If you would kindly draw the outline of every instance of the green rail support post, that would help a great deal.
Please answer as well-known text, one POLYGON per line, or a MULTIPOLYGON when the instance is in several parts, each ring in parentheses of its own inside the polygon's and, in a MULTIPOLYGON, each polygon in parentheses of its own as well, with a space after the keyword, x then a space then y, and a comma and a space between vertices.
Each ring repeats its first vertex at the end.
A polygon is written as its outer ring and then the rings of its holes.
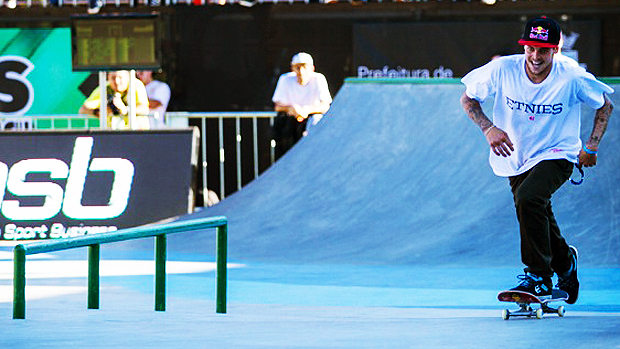
POLYGON ((155 247, 155 311, 165 311, 166 305, 165 295, 166 291, 166 267, 167 251, 166 246, 167 238, 165 234, 156 236, 155 247))
POLYGON ((99 309, 99 304, 100 286, 99 282, 100 278, 99 268, 100 260, 100 245, 89 245, 88 248, 88 309, 99 309))
POLYGON ((14 288, 13 311, 13 319, 25 319, 25 269, 26 255, 24 246, 19 245, 14 248, 14 288))
POLYGON ((223 225, 218 227, 217 226, 216 239, 216 253, 217 251, 216 260, 216 313, 226 314, 227 310, 226 308, 227 300, 227 225, 223 225))

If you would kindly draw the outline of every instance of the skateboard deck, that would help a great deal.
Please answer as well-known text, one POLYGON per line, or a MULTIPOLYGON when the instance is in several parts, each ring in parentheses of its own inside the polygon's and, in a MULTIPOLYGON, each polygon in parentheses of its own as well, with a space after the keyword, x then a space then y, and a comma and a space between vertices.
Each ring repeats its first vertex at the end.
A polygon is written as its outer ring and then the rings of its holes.
POLYGON ((507 320, 511 317, 516 317, 520 316, 525 317, 535 317, 540 320, 546 312, 556 314, 560 317, 564 317, 565 311, 563 305, 556 308, 549 307, 548 303, 560 301, 564 301, 568 299, 568 294, 564 291, 557 289, 553 289, 551 298, 541 299, 532 294, 526 292, 509 290, 500 292, 497 297, 499 301, 517 303, 520 308, 516 310, 503 309, 502 314, 502 319, 507 320), (538 307, 532 307, 533 304, 538 304, 538 307))

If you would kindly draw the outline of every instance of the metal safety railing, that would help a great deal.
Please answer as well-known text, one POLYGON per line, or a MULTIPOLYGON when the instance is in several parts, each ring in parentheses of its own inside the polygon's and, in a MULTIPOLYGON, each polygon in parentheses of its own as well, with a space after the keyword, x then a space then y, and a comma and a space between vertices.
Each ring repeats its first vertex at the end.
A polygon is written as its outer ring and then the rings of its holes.
POLYGON ((37 242, 25 245, 20 244, 14 247, 14 278, 13 319, 25 319, 26 301, 26 256, 36 254, 84 247, 88 247, 88 309, 99 309, 99 277, 100 245, 110 243, 150 237, 155 237, 155 311, 165 311, 166 262, 167 254, 167 234, 186 232, 210 228, 216 228, 216 313, 226 313, 227 263, 227 239, 228 221, 225 216, 212 217, 171 223, 123 229, 118 231, 50 241, 37 242))
MULTIPOLYGON (((259 176, 259 152, 269 152, 269 166, 275 162, 275 140, 270 139, 269 149, 259 149, 257 124, 259 119, 269 119, 269 126, 273 127, 273 120, 277 116, 277 112, 167 112, 164 119, 167 126, 172 127, 179 125, 188 126, 188 119, 199 119, 201 127, 201 172, 203 187, 203 199, 205 203, 209 202, 207 183, 208 176, 207 171, 208 164, 207 157, 207 134, 206 119, 218 119, 218 137, 217 144, 219 151, 219 170, 220 178, 218 195, 222 200, 226 196, 225 192, 226 178, 224 168, 225 161, 224 134, 223 120, 230 119, 235 119, 235 142, 236 180, 236 190, 241 190, 243 183, 241 176, 242 172, 241 145, 243 140, 241 134, 241 119, 252 119, 252 141, 253 157, 252 161, 253 171, 253 180, 259 176)), ((61 114, 55 115, 5 116, 0 116, 0 131, 67 130, 91 129, 100 127, 99 119, 95 116, 75 114, 61 114)))
MULTIPOLYGON (((205 204, 208 200, 207 175, 208 160, 207 162, 207 131, 206 119, 218 119, 218 139, 220 183, 219 194, 222 199, 225 197, 225 182, 224 165, 225 161, 224 136, 224 119, 233 119, 235 120, 236 170, 237 190, 241 190, 242 186, 241 169, 241 144, 242 140, 240 122, 241 119, 252 119, 253 170, 254 178, 257 178, 259 174, 259 165, 258 160, 259 156, 258 135, 258 130, 257 125, 258 119, 270 119, 270 127, 273 127, 273 121, 277 114, 276 112, 167 112, 165 117, 167 124, 174 124, 174 119, 200 119, 201 127, 202 171, 203 195, 205 204)), ((269 152, 270 154, 270 165, 275 162, 275 140, 271 139, 269 152)))

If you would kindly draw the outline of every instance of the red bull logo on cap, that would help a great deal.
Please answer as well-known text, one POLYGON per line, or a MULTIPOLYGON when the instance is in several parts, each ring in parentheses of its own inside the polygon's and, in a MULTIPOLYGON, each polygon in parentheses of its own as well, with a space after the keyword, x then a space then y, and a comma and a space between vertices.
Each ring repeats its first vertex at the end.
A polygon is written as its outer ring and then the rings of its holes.
POLYGON ((531 30, 529 37, 530 39, 534 39, 546 41, 548 40, 549 29, 544 29, 541 25, 537 27, 532 27, 531 30))

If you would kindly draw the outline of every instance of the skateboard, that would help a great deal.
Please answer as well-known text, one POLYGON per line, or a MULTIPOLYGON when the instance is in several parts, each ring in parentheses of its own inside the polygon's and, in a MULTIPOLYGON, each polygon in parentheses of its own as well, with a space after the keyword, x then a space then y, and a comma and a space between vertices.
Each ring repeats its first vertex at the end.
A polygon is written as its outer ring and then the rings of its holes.
POLYGON ((502 319, 507 320, 511 317, 536 317, 537 319, 541 319, 545 313, 557 314, 559 317, 563 317, 565 313, 563 305, 556 308, 549 307, 548 303, 560 301, 564 301, 568 299, 568 294, 564 291, 557 289, 553 289, 551 298, 542 300, 532 294, 526 292, 509 290, 500 292, 498 295, 498 300, 504 302, 513 302, 518 304, 520 308, 512 311, 507 309, 502 310, 502 319), (532 308, 532 304, 541 304, 537 309, 532 308))

